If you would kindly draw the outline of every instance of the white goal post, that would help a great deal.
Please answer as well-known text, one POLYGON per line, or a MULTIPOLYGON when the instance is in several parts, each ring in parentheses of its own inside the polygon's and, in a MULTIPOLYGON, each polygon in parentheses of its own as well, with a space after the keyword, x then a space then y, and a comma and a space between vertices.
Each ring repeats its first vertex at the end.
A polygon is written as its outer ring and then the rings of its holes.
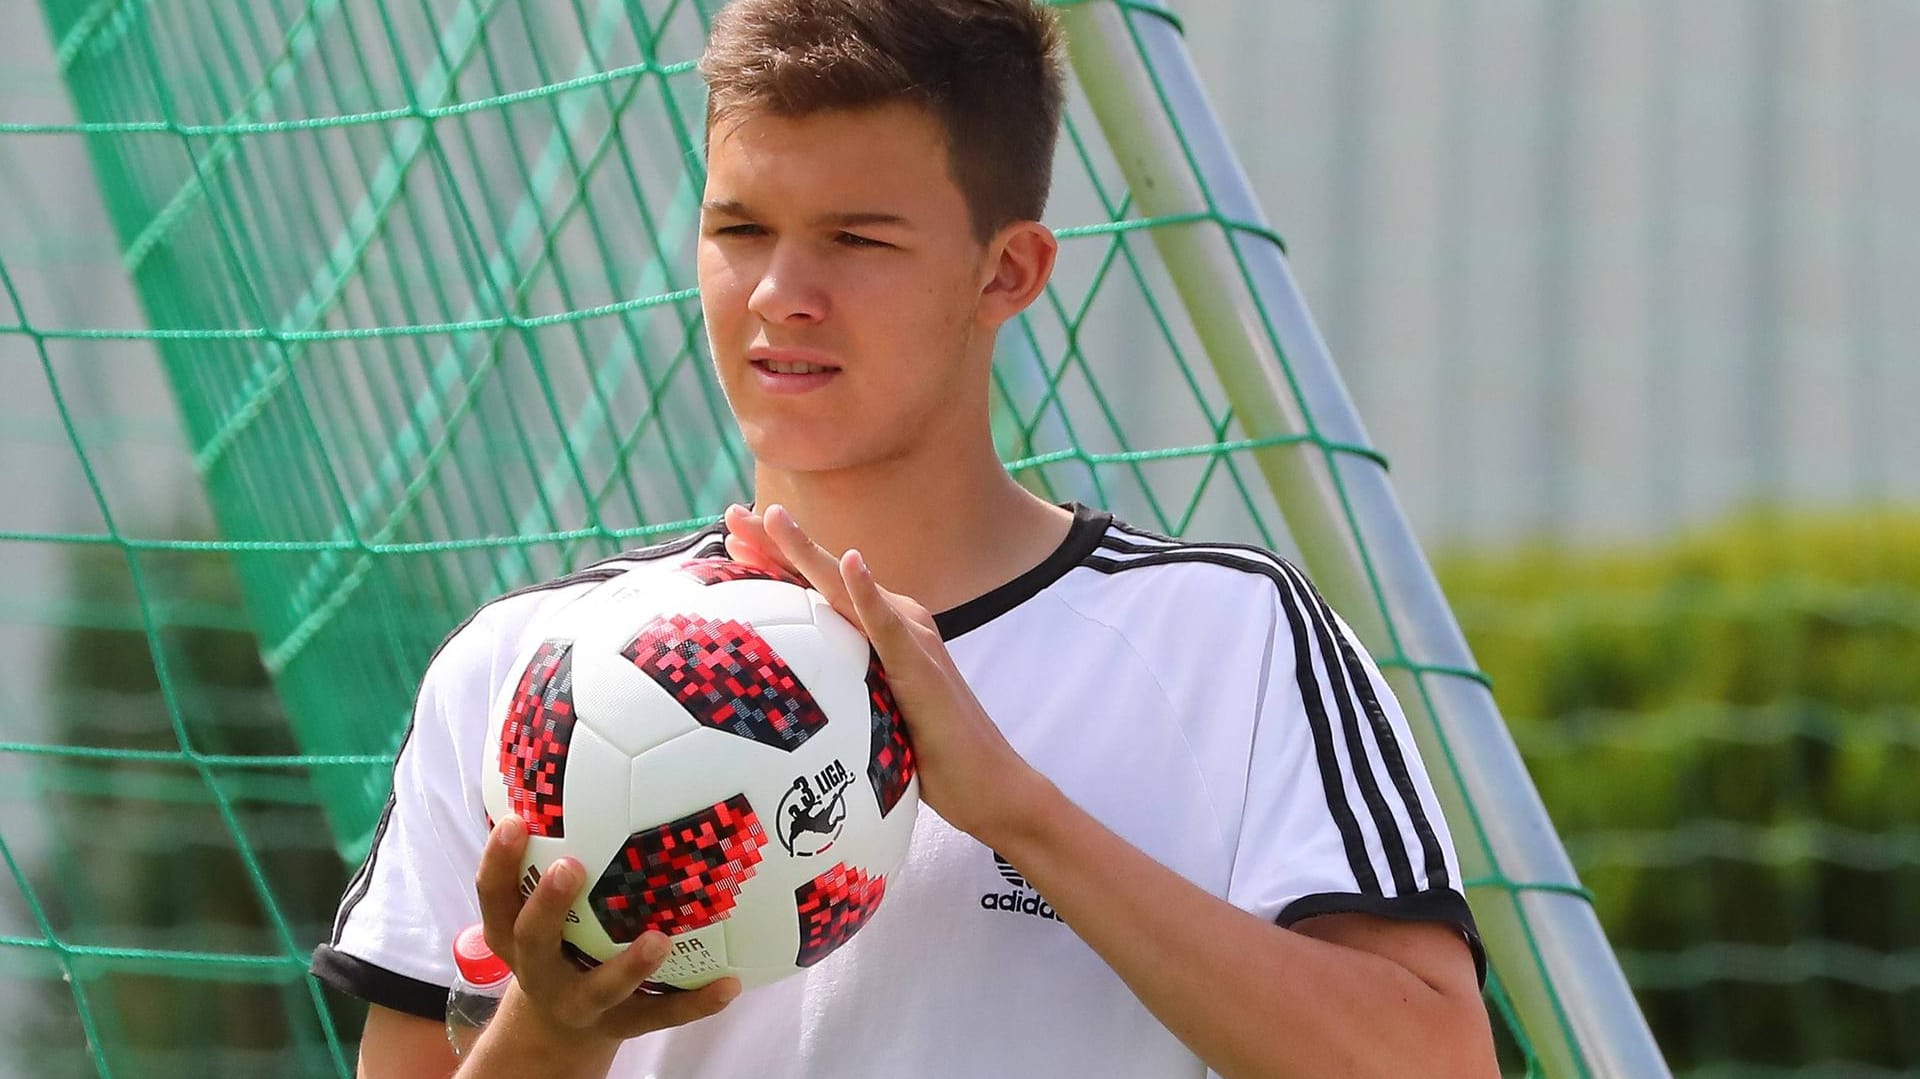
POLYGON ((1371 446, 1245 175, 1208 102, 1175 23, 1160 0, 1091 0, 1064 6, 1073 67, 1131 188, 1140 216, 1196 218, 1150 231, 1247 439, 1300 438, 1251 451, 1318 586, 1378 657, 1406 712, 1450 821, 1493 969, 1544 1075, 1650 1079, 1670 1074, 1509 734, 1377 458, 1359 449, 1371 446))

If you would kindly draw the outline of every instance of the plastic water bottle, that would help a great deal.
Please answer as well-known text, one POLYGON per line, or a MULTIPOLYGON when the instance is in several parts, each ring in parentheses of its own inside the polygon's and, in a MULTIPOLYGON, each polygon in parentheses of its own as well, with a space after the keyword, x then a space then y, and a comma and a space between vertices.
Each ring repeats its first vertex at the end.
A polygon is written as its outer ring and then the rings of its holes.
POLYGON ((466 1056, 496 1011, 512 977, 511 969, 486 944, 482 925, 474 924, 461 931, 454 940, 453 951, 457 975, 449 992, 446 1013, 447 1037, 457 1058, 466 1056))

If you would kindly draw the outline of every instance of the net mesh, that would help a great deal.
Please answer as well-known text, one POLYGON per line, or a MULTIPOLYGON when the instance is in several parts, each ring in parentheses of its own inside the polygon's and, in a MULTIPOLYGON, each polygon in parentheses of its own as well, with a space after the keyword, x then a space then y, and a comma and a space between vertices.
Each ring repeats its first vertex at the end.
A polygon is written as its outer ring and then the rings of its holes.
MULTIPOLYGON (((5 727, 0 848, 13 887, 0 889, 0 987, 17 1018, 8 1065, 23 1075, 350 1074, 358 1013, 303 972, 376 821, 415 682, 441 636, 483 599, 693 524, 746 493, 747 463, 707 369, 691 259, 700 177, 701 86, 692 69, 714 5, 676 0, 321 0, 152 5, 116 0, 42 0, 58 96, 14 91, 0 127, 0 176, 23 209, 0 234, 0 364, 8 375, 0 559, 8 574, 0 695, 20 724, 5 727), (64 217, 34 162, 56 162, 61 184, 97 183, 99 206, 64 217)), ((1141 219, 1084 100, 1072 98, 1050 218, 1066 242, 1048 295, 1001 339, 994 375, 996 441, 1018 477, 1048 497, 1101 504, 1157 529, 1292 546, 1230 409, 1147 233, 1197 222, 1141 219)), ((1490 993, 1508 1071, 1534 1071, 1540 1057, 1515 1025, 1495 973, 1490 993)), ((1710 977, 1677 965, 1666 976, 1697 987, 1710 977)))

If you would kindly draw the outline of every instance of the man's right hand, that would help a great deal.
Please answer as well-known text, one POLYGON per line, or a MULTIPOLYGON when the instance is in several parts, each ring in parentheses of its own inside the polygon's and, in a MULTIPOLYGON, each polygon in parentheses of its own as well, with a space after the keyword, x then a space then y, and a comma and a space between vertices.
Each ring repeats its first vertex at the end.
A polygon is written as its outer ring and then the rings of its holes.
MULTIPOLYGON (((497 1018, 476 1046, 471 1066, 460 1074, 489 1075, 488 1057, 521 1057, 509 1042, 567 1045, 607 1059, 623 1040, 691 1022, 719 1012, 741 991, 738 979, 724 978, 694 991, 655 994, 639 991, 668 955, 668 937, 655 931, 644 934, 621 953, 592 970, 582 970, 560 947, 567 912, 586 880, 585 869, 573 858, 561 858, 545 871, 531 895, 523 898, 518 884, 527 837, 524 823, 511 814, 497 823, 484 849, 476 881, 487 944, 514 971, 514 982, 497 1018)), ((551 1058, 543 1074, 554 1075, 551 1058)))

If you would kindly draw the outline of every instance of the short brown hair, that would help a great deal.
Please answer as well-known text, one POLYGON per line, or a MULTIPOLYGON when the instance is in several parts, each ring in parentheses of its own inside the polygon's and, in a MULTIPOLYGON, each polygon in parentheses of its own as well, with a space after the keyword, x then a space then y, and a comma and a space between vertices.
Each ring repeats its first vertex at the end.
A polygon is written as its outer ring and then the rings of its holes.
POLYGON ((717 13, 699 69, 709 88, 707 131, 731 116, 758 110, 787 117, 907 101, 927 107, 944 128, 953 178, 967 200, 975 232, 983 240, 1008 222, 1040 218, 1046 205, 1063 102, 1063 35, 1054 12, 1030 0, 735 0, 717 13))

